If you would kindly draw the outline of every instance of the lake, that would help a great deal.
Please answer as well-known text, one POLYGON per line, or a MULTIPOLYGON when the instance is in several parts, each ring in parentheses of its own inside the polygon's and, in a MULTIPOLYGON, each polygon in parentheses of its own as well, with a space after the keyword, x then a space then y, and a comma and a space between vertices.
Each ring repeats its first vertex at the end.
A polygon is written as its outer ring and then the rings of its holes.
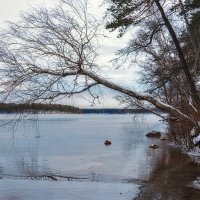
MULTIPOLYGON (((164 125, 159 120, 159 118, 149 114, 138 115, 128 114, 123 115, 95 114, 47 114, 32 117, 28 120, 22 120, 10 129, 6 126, 0 127, 0 200, 93 200, 121 200, 144 199, 178 199, 179 195, 183 200, 189 194, 195 199, 199 194, 199 189, 189 185, 193 183, 200 173, 199 168, 192 168, 187 163, 190 159, 187 155, 180 153, 176 148, 172 148, 167 145, 165 141, 155 140, 151 140, 145 137, 146 133, 152 130, 160 131, 164 130, 164 125), (157 143, 161 147, 155 150, 149 148, 150 143, 157 143), (107 146, 103 145, 106 139, 111 140, 113 145, 107 146), (179 179, 170 182, 172 176, 178 176, 179 173, 179 179), (179 184, 175 191, 174 186, 179 184), (182 173, 184 178, 180 177, 182 173), (187 191, 187 195, 183 192, 187 191)), ((12 115, 0 115, 0 120, 4 123, 8 122, 12 115)))

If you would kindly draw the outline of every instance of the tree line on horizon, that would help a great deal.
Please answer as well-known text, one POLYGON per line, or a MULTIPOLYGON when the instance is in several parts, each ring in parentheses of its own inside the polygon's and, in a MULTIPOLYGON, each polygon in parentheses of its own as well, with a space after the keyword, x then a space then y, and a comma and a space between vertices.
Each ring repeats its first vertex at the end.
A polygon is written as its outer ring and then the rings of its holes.
POLYGON ((40 103, 24 104, 6 103, 0 103, 0 113, 49 113, 53 112, 70 113, 79 113, 80 111, 80 109, 79 108, 67 105, 55 104, 44 104, 40 103))

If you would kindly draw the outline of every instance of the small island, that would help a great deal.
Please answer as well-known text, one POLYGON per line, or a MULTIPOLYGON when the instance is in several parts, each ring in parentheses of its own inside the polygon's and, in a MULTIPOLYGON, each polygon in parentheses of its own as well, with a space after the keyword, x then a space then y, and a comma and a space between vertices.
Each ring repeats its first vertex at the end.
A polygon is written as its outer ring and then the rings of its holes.
POLYGON ((80 113, 80 109, 79 108, 68 105, 54 104, 46 104, 38 103, 24 104, 6 103, 0 103, 0 113, 80 113))

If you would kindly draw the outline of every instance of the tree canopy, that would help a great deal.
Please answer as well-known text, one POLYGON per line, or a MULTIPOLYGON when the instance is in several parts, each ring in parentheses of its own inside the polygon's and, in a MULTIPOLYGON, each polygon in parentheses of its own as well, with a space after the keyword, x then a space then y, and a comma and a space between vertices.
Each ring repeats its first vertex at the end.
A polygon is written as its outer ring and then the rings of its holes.
MULTIPOLYGON (((199 20, 200 14, 199 12, 200 2, 195 0, 187 1, 178 0, 174 1, 154 0, 128 1, 121 0, 110 0, 108 11, 110 14, 110 18, 107 24, 106 28, 112 31, 119 30, 119 36, 122 37, 128 31, 137 30, 134 34, 128 45, 123 49, 118 52, 120 56, 128 58, 138 55, 136 60, 140 60, 141 74, 140 82, 145 85, 146 91, 156 98, 180 110, 184 113, 191 116, 195 120, 199 121, 199 97, 200 57, 199 51, 200 45, 200 34, 199 20)), ((117 98, 129 107, 142 107, 148 109, 152 109, 148 105, 127 95, 117 98)), ((171 124, 173 128, 173 132, 181 132, 182 136, 179 136, 179 142, 181 137, 185 137, 185 132, 189 132, 190 126, 187 124, 187 128, 181 131, 181 127, 176 124, 177 129, 171 124)))

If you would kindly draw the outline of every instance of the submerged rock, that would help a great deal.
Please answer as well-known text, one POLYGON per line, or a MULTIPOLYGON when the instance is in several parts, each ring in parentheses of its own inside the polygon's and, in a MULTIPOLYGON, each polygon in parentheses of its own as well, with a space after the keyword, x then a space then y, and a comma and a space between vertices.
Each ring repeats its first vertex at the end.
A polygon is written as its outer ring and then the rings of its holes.
POLYGON ((159 148, 159 146, 155 144, 151 144, 150 146, 149 144, 149 148, 151 148, 155 149, 159 148))
POLYGON ((167 140, 167 137, 162 137, 159 139, 163 141, 167 140))
POLYGON ((152 137, 156 138, 160 138, 161 136, 161 132, 157 131, 152 131, 148 133, 147 132, 146 137, 151 137, 154 138, 152 137))
POLYGON ((106 141, 105 139, 104 144, 107 146, 112 144, 111 141, 107 140, 106 141))
POLYGON ((200 163, 194 162, 195 161, 191 161, 187 162, 187 165, 195 167, 200 167, 200 163))

